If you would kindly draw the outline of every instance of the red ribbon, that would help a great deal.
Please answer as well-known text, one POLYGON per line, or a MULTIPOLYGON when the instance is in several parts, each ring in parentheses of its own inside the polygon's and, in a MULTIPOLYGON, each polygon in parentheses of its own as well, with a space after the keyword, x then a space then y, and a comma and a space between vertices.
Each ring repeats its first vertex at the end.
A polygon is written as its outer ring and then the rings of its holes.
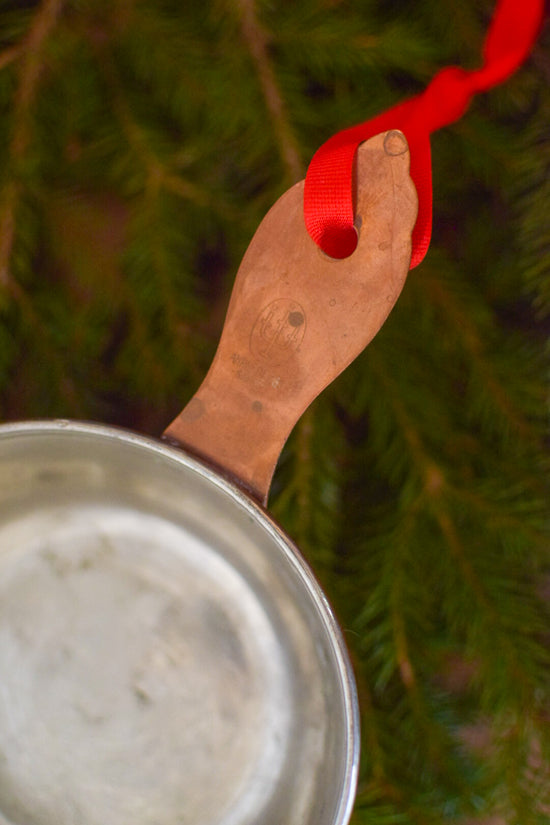
POLYGON ((411 269, 423 260, 430 243, 432 220, 432 180, 429 135, 434 131, 459 119, 467 109, 473 95, 506 80, 525 60, 537 36, 543 17, 545 0, 499 0, 483 47, 483 65, 479 70, 467 71, 457 67, 445 67, 433 79, 424 92, 397 105, 366 122, 338 133, 331 138, 315 153, 306 175, 304 195, 304 214, 307 230, 314 241, 331 257, 345 258, 356 248, 357 238, 354 226, 354 213, 352 191, 352 173, 354 156, 360 143, 381 132, 391 129, 402 130, 409 143, 411 159, 411 176, 417 189, 419 204, 417 220, 413 231, 411 269))

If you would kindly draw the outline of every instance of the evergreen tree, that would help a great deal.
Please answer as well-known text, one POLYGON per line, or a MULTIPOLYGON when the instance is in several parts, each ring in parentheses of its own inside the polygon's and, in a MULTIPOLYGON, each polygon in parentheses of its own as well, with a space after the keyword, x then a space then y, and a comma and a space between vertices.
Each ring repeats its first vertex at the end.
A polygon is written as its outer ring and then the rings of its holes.
MULTIPOLYGON (((290 437, 276 475, 270 507, 306 555, 336 606, 355 663, 362 711, 363 760, 354 823, 376 825, 459 823, 542 825, 550 817, 550 761, 548 485, 548 369, 550 209, 550 48, 546 28, 525 67, 504 86, 476 99, 463 120, 433 136, 435 238, 425 261, 410 273, 404 292, 383 330, 366 351, 309 410, 290 437)), ((259 221, 279 195, 304 174, 312 154, 329 136, 424 88, 440 67, 452 63, 474 68, 493 7, 493 0, 355 0, 209 0, 0 0, 0 406, 3 419, 56 416, 94 419, 159 434, 197 387, 213 355, 236 268, 259 221)))

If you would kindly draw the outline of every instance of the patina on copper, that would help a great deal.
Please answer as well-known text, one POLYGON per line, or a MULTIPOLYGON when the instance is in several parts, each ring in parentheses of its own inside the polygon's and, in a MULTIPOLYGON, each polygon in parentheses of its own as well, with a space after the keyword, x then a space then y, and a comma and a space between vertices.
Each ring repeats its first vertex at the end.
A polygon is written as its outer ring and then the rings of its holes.
POLYGON ((303 219, 303 181, 290 188, 269 211, 253 237, 237 274, 219 347, 209 371, 197 392, 165 432, 166 437, 177 442, 235 479, 264 505, 278 457, 293 426, 315 397, 365 348, 382 326, 402 290, 409 269, 412 231, 417 215, 417 193, 409 175, 409 149, 402 132, 390 131, 372 138, 359 147, 356 164, 356 210, 357 248, 348 258, 337 260, 327 257, 308 236, 303 219))

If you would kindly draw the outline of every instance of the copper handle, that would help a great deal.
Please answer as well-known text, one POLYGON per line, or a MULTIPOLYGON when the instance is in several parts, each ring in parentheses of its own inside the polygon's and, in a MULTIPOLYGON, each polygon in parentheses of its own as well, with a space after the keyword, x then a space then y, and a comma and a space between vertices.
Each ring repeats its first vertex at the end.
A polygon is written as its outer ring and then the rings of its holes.
POLYGON ((402 132, 390 131, 368 140, 358 149, 356 174, 358 246, 352 255, 339 261, 326 256, 309 237, 303 219, 303 180, 284 193, 262 221, 248 248, 237 274, 220 343, 211 367, 197 392, 164 434, 219 468, 265 505, 279 454, 293 426, 314 398, 365 348, 385 321, 403 287, 409 269, 412 231, 417 213, 417 193, 409 176, 409 149, 402 132))

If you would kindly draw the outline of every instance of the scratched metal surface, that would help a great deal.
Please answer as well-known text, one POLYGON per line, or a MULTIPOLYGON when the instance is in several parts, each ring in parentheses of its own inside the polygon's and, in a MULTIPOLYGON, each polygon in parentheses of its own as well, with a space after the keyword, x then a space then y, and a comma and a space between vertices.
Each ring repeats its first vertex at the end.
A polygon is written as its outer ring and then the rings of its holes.
POLYGON ((115 429, 61 422, 0 426, 0 825, 252 825, 342 825, 348 820, 354 797, 358 751, 357 710, 352 673, 338 628, 316 582, 290 542, 264 513, 240 492, 174 448, 115 429))

